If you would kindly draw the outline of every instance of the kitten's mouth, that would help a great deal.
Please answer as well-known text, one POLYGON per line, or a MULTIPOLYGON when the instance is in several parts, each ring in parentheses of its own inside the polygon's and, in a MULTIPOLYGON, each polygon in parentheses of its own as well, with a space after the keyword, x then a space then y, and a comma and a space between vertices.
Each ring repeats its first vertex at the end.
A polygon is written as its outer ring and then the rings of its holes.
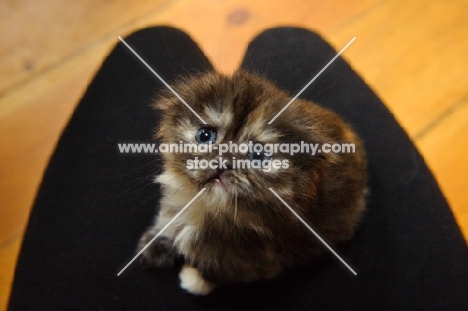
POLYGON ((220 185, 224 185, 223 179, 221 175, 222 173, 222 171, 216 171, 211 174, 210 173, 206 179, 205 178, 204 184, 211 184, 220 185))

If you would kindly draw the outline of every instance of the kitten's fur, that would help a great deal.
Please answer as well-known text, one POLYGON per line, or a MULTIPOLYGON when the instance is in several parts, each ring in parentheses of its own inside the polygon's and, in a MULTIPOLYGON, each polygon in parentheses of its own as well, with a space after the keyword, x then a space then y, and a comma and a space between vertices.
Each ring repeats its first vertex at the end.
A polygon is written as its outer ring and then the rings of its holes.
MULTIPOLYGON (((287 268, 309 262, 327 249, 267 188, 272 187, 332 247, 338 242, 350 239, 365 208, 366 161, 362 143, 350 127, 335 114, 308 101, 297 99, 269 126, 268 122, 291 100, 288 95, 260 77, 240 71, 230 77, 214 73, 209 73, 186 79, 172 87, 218 133, 215 145, 232 141, 236 143, 251 141, 266 143, 355 143, 356 152, 345 154, 323 153, 319 155, 299 154, 292 156, 281 153, 274 154, 272 159, 288 159, 290 168, 265 172, 260 169, 230 169, 220 172, 210 169, 187 169, 186 161, 196 156, 200 159, 218 158, 218 154, 193 154, 171 153, 162 154, 164 161, 164 172, 155 179, 161 184, 163 193, 155 223, 142 237, 139 246, 140 250, 204 187, 206 191, 190 205, 143 253, 142 261, 151 267, 171 267, 179 256, 186 261, 180 274, 181 286, 193 294, 207 294, 218 284, 229 282, 244 282, 273 278, 287 268)), ((198 130, 206 126, 168 90, 157 101, 155 106, 162 111, 163 117, 157 135, 160 143, 196 143, 195 136, 198 130)), ((248 155, 226 154, 222 158, 246 159, 248 155)))

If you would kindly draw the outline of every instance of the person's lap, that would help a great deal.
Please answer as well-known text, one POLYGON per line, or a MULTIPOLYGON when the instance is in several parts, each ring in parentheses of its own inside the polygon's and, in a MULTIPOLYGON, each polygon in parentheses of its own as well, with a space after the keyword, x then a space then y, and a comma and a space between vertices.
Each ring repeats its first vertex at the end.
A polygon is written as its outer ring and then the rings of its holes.
MULTIPOLYGON (((427 308, 468 306, 465 290, 468 286, 468 251, 451 213, 432 176, 410 140, 378 98, 340 57, 301 95, 335 111, 354 127, 364 140, 369 159, 370 193, 367 213, 360 229, 353 240, 337 250, 358 273, 355 277, 331 255, 315 265, 292 271, 273 281, 230 285, 221 288, 208 297, 195 298, 179 289, 176 269, 150 271, 133 264, 120 276, 116 275, 134 255, 139 236, 152 221, 159 200, 159 188, 151 179, 160 169, 160 160, 154 155, 120 154, 116 144, 128 142, 150 142, 158 120, 158 114, 150 106, 152 99, 164 86, 125 46, 119 44, 106 60, 86 92, 61 138, 47 170, 31 214, 16 272, 10 303, 10 309, 38 308, 123 309, 130 307, 145 309, 237 308, 252 307, 271 309, 364 308, 389 308, 408 307, 427 308)), ((337 53, 314 33, 302 29, 280 28, 265 31, 251 42, 241 66, 245 70, 259 73, 294 95, 337 53)), ((201 51, 189 37, 176 29, 157 27, 139 31, 125 39, 169 84, 179 77, 213 69, 201 51)))

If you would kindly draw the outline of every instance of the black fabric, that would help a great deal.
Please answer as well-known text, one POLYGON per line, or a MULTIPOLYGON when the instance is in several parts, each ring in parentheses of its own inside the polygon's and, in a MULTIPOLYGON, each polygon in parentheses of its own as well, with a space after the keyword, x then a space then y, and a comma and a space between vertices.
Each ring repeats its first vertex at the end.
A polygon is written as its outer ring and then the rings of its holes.
MULTIPOLYGON (((369 159, 370 191, 368 210, 361 227, 352 241, 338 248, 338 253, 359 273, 355 276, 330 254, 317 264, 292 271, 275 280, 248 284, 234 284, 219 288, 209 297, 194 297, 179 289, 177 269, 151 271, 141 268, 136 261, 120 277, 116 275, 133 256, 138 239, 152 220, 159 201, 159 186, 152 183, 152 178, 160 169, 160 159, 153 155, 127 155, 118 153, 117 142, 149 142, 158 121, 158 113, 150 108, 152 97, 165 86, 120 42, 105 61, 83 97, 59 142, 46 172, 32 211, 18 262, 9 306, 9 310, 129 310, 254 309, 276 310, 369 309, 468 310, 468 253, 467 246, 435 181, 416 149, 384 105, 341 57, 337 59, 301 96, 334 110, 353 126, 364 140, 369 159)), ((280 28, 265 31, 251 42, 241 67, 265 76, 294 96, 337 52, 314 33, 302 29, 280 28)), ((192 40, 178 29, 158 27, 139 31, 125 39, 169 84, 178 77, 212 69, 210 63, 192 40)))

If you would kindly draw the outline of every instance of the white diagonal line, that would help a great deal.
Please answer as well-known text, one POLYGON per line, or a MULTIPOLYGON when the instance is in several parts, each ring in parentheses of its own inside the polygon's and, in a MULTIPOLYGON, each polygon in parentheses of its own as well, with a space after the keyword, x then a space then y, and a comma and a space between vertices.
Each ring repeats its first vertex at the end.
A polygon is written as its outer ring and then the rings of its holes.
POLYGON ((203 124, 208 124, 194 111, 178 93, 176 93, 174 89, 162 79, 159 74, 148 65, 145 60, 142 59, 120 36, 118 36, 119 40, 140 60, 163 84, 191 111, 203 124))
POLYGON ((322 239, 305 221, 287 204, 272 188, 267 188, 291 211, 311 232, 335 255, 354 275, 358 275, 357 274, 340 256, 322 239))
POLYGON ((206 188, 203 188, 191 201, 187 203, 185 207, 174 216, 160 231, 157 235, 152 238, 150 242, 149 242, 142 248, 138 254, 134 256, 134 257, 116 276, 120 276, 136 258, 142 254, 149 246, 155 240, 172 224, 191 204, 198 197, 204 192, 206 188))
POLYGON ((288 104, 270 120, 268 124, 272 124, 274 120, 290 106, 310 85, 312 83, 333 63, 349 46, 351 44, 352 44, 356 37, 353 37, 346 45, 346 46, 342 48, 340 52, 330 61, 326 64, 324 68, 316 74, 310 82, 298 92, 296 96, 290 100, 288 104))

